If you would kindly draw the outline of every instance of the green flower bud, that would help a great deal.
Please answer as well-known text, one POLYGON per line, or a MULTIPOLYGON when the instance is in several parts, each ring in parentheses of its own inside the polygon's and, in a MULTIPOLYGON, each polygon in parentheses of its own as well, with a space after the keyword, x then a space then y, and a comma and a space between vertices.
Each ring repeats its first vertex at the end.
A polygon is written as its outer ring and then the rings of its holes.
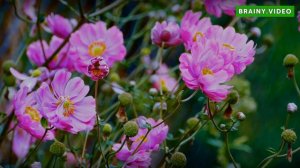
POLYGON ((106 83, 102 85, 101 90, 104 94, 108 94, 112 92, 112 87, 108 84, 106 83))
POLYGON ((230 104, 236 104, 237 103, 239 99, 239 95, 237 91, 236 90, 232 90, 230 94, 228 94, 227 98, 227 102, 230 104))
POLYGON ((296 133, 292 130, 291 129, 287 129, 283 131, 281 135, 282 139, 286 142, 289 143, 294 143, 296 141, 297 137, 296 133))
POLYGON ((32 77, 39 77, 40 76, 42 72, 38 69, 34 70, 32 73, 32 77))
POLYGON ((139 128, 136 122, 134 121, 128 121, 128 122, 124 124, 123 128, 124 130, 124 134, 129 137, 135 137, 133 136, 137 135, 139 128))
POLYGON ((192 117, 187 120, 187 125, 189 129, 191 129, 195 128, 198 123, 199 123, 199 119, 195 117, 192 117))
POLYGON ((116 82, 120 81, 120 78, 118 74, 114 72, 110 74, 109 78, 111 82, 116 82))
POLYGON ((298 59, 295 55, 291 54, 287 54, 283 60, 283 64, 284 66, 290 68, 288 67, 293 67, 300 61, 298 59))
POLYGON ((131 94, 126 92, 123 93, 118 96, 118 98, 122 106, 126 106, 130 104, 131 104, 133 99, 131 94))
POLYGON ((48 123, 47 119, 43 117, 40 122, 41 122, 41 124, 44 128, 48 128, 48 123))
POLYGON ((11 67, 16 68, 16 64, 11 60, 7 60, 3 62, 2 67, 4 73, 9 74, 10 74, 10 69, 11 67))
POLYGON ((268 46, 270 47, 274 42, 274 37, 270 34, 268 34, 264 36, 263 39, 263 43, 268 46))
POLYGON ((16 83, 15 77, 11 75, 5 75, 4 73, 3 78, 4 84, 9 87, 12 86, 14 86, 16 83))
POLYGON ((151 52, 150 48, 144 48, 141 50, 141 54, 144 56, 149 55, 151 52))
POLYGON ((50 147, 50 152, 55 155, 59 157, 63 156, 64 152, 65 154, 66 149, 65 145, 62 143, 56 140, 54 142, 50 147))
POLYGON ((180 152, 176 152, 172 155, 171 160, 171 162, 174 167, 180 168, 185 166, 187 162, 187 160, 185 154, 184 154, 180 152))
POLYGON ((106 123, 103 127, 103 132, 105 136, 109 136, 111 134, 112 130, 112 126, 110 124, 106 123))

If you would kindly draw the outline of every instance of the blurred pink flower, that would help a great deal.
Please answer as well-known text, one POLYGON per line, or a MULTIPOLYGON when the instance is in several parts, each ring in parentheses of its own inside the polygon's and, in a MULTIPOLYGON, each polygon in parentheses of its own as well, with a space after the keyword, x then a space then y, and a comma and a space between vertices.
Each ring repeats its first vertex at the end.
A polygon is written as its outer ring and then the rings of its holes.
POLYGON ((38 71, 41 73, 37 76, 35 76, 31 71, 31 74, 32 75, 28 76, 19 72, 15 69, 14 68, 10 68, 10 71, 13 76, 18 80, 21 81, 20 86, 20 88, 24 87, 28 87, 30 92, 36 86, 37 82, 40 82, 49 81, 49 79, 51 76, 51 74, 47 68, 43 67, 40 67, 34 71, 38 71))
POLYGON ((80 29, 71 35, 70 41, 71 45, 78 51, 74 54, 77 54, 78 60, 75 61, 75 66, 78 71, 84 73, 88 76, 88 68, 87 68, 90 63, 90 59, 97 57, 103 57, 107 63, 110 68, 115 62, 120 61, 124 59, 126 53, 126 49, 124 45, 123 35, 121 31, 115 26, 108 29, 107 30, 106 25, 103 21, 99 21, 95 24, 91 23, 87 23, 83 25, 80 29))
MULTIPOLYGON (((35 99, 35 92, 33 92, 29 93, 29 88, 27 87, 22 87, 16 94, 13 101, 14 101, 15 114, 17 118, 18 122, 18 126, 22 128, 36 138, 41 139, 43 136, 46 130, 45 129, 41 124, 42 113, 38 110, 37 103, 35 99)), ((48 131, 44 138, 44 140, 50 140, 54 139, 54 132, 52 131, 48 131)))
POLYGON ((246 2, 246 0, 205 0, 204 3, 206 10, 208 13, 213 15, 217 17, 221 17, 222 13, 222 12, 228 15, 233 16, 235 15, 235 7, 239 5, 244 5, 246 2))
MULTIPOLYGON (((138 150, 146 150, 155 151, 159 150, 159 147, 167 137, 169 127, 163 123, 158 126, 152 129, 138 150)), ((148 129, 146 128, 140 128, 138 134, 130 139, 133 142, 131 146, 132 149, 136 149, 145 136, 147 132, 148 129)), ((149 118, 145 121, 153 127, 162 122, 162 120, 155 121, 154 119, 150 118, 149 118)))
POLYGON ((23 12, 33 21, 36 21, 37 17, 36 14, 36 10, 34 6, 36 2, 36 0, 24 0, 22 8, 23 12))
POLYGON ((194 42, 201 40, 206 37, 206 33, 208 29, 212 26, 210 19, 211 18, 205 17, 199 20, 200 17, 202 13, 200 12, 193 13, 192 11, 187 11, 183 17, 181 23, 181 31, 180 33, 186 50, 190 50, 191 49, 194 42))
POLYGON ((234 67, 235 73, 239 74, 245 70, 246 66, 250 64, 254 61, 255 49, 254 43, 252 40, 248 41, 248 37, 244 34, 242 34, 236 33, 234 28, 232 27, 228 27, 224 29, 220 26, 212 26, 207 32, 207 38, 206 36, 207 41, 212 40, 210 41, 215 41, 218 43, 219 47, 219 52, 222 52, 224 58, 226 62, 227 63, 231 62, 231 63, 234 67))
POLYGON ((219 102, 225 99, 230 91, 231 86, 223 85, 223 83, 227 82, 233 75, 232 71, 228 70, 230 65, 226 65, 224 58, 220 55, 218 55, 218 45, 212 44, 203 45, 199 44, 194 44, 191 53, 182 53, 179 59, 180 63, 179 68, 181 72, 182 77, 187 87, 194 90, 200 90, 210 99, 214 101, 219 102))
POLYGON ((180 29, 178 24, 174 22, 169 22, 163 21, 162 23, 156 22, 155 26, 152 28, 151 33, 151 38, 153 43, 159 46, 162 46, 162 43, 164 43, 164 47, 175 46, 180 44, 181 42, 180 33, 180 29))
POLYGON ((155 88, 159 90, 162 89, 164 91, 172 91, 174 88, 174 91, 176 91, 176 87, 177 83, 176 79, 170 76, 169 74, 169 70, 166 64, 162 64, 158 70, 157 70, 155 75, 152 75, 151 80, 155 88))
MULTIPOLYGON (((126 143, 125 144, 120 151, 116 154, 116 158, 121 161, 123 161, 124 165, 125 168, 148 168, 151 164, 151 159, 150 155, 151 153, 150 151, 140 150, 139 150, 135 153, 134 154, 134 149, 129 149, 126 143)), ((112 149, 115 151, 117 151, 121 146, 121 144, 119 142, 118 144, 114 144, 112 149)))
POLYGON ((21 159, 25 158, 25 157, 29 151, 30 147, 35 141, 36 139, 31 136, 30 134, 20 127, 18 126, 17 125, 14 131, 14 136, 12 144, 12 149, 13 151, 19 159, 21 159))
POLYGON ((46 20, 46 26, 44 26, 44 29, 49 32, 58 37, 63 39, 67 37, 71 32, 72 34, 73 26, 70 20, 61 16, 60 15, 51 13, 51 14, 47 16, 45 20, 46 20))
POLYGON ((89 86, 85 85, 83 80, 81 78, 77 77, 71 79, 71 73, 64 70, 60 70, 56 72, 56 73, 50 85, 44 82, 37 91, 36 96, 39 107, 43 113, 43 115, 48 121, 51 124, 55 127, 72 133, 76 133, 80 131, 85 131, 93 129, 95 123, 96 115, 96 108, 95 99, 91 96, 86 96, 89 91, 89 86))
POLYGON ((299 33, 300 31, 300 11, 298 11, 297 17, 299 25, 298 28, 299 33))
POLYGON ((96 81, 100 79, 102 79, 107 76, 109 72, 109 68, 107 64, 103 58, 104 57, 98 57, 94 58, 90 60, 90 64, 88 66, 88 73, 91 78, 96 81))
MULTIPOLYGON (((31 61, 36 64, 36 65, 41 66, 45 63, 46 59, 48 59, 63 42, 64 40, 58 37, 54 36, 53 36, 51 40, 49 46, 46 41, 42 41, 42 43, 45 53, 45 57, 44 55, 40 41, 37 41, 30 44, 27 49, 27 55, 30 60, 31 61)), ((74 60, 72 52, 71 48, 69 44, 66 44, 54 58, 49 64, 48 67, 51 69, 56 69, 65 68, 69 70, 69 71, 73 71, 74 69, 74 60)))

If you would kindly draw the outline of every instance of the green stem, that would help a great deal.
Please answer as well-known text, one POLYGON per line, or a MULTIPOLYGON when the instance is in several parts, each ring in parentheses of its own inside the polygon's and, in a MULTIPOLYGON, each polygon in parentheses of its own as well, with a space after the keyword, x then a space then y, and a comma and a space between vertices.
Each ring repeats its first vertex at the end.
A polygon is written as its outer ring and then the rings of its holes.
POLYGON ((181 102, 186 102, 193 98, 196 94, 197 94, 198 90, 195 90, 190 96, 185 99, 181 100, 181 102))
MULTIPOLYGON (((294 72, 293 79, 293 83, 296 90, 299 96, 300 96, 300 90, 296 80, 295 74, 294 72)), ((294 71, 294 70, 293 69, 293 71, 294 71)))
POLYGON ((229 145, 229 141, 228 134, 230 133, 226 132, 225 135, 225 143, 228 154, 229 155, 232 162, 235 168, 237 168, 237 164, 234 158, 231 153, 229 145))
POLYGON ((281 152, 283 149, 285 145, 285 143, 282 139, 279 149, 278 152, 277 152, 274 154, 267 157, 261 161, 257 167, 261 167, 264 168, 271 163, 273 159, 277 157, 281 152))

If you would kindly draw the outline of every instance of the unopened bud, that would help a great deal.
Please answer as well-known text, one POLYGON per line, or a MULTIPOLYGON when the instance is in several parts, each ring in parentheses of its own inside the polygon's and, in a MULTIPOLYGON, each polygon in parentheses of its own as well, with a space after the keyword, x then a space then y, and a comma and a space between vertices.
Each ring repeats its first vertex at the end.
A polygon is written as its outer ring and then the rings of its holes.
POLYGON ((124 131, 124 134, 129 137, 133 137, 137 135, 139 128, 136 122, 134 121, 129 121, 125 123, 123 127, 124 131))
POLYGON ((118 96, 118 98, 119 100, 121 105, 123 106, 127 106, 127 105, 131 104, 133 99, 131 94, 126 92, 122 93, 118 96))
POLYGON ((11 60, 7 60, 3 62, 2 67, 4 73, 9 74, 10 74, 10 69, 11 67, 16 68, 16 64, 11 60))
POLYGON ((110 124, 106 123, 103 127, 103 133, 105 136, 109 136, 111 134, 112 130, 112 126, 110 124))
POLYGON ((263 43, 268 46, 269 46, 269 47, 273 45, 274 41, 274 37, 270 34, 268 34, 264 36, 263 39, 263 43))
POLYGON ((296 141, 297 137, 296 133, 292 130, 291 129, 287 129, 283 131, 281 135, 282 139, 286 142, 289 143, 294 143, 296 141))
POLYGON ((141 50, 141 54, 145 56, 149 55, 151 52, 150 48, 144 48, 141 50))
POLYGON ((5 74, 3 74, 3 80, 5 85, 9 87, 14 86, 16 84, 16 80, 14 76, 5 74))
POLYGON ((114 72, 110 74, 109 77, 110 81, 112 82, 116 82, 120 81, 120 78, 118 74, 114 72))
POLYGON ((236 90, 232 90, 231 93, 228 94, 227 98, 227 102, 230 104, 236 104, 237 103, 239 99, 239 95, 237 91, 236 90))
POLYGON ((167 109, 167 104, 168 103, 164 102, 161 104, 160 102, 156 102, 153 107, 153 112, 158 113, 160 113, 161 110, 166 111, 167 109))
POLYGON ((236 118, 240 121, 244 121, 246 119, 246 115, 242 112, 239 112, 236 114, 236 118))
POLYGON ((283 65, 288 68, 294 67, 299 61, 297 57, 295 55, 291 54, 287 54, 284 59, 283 61, 283 65))
POLYGON ((187 162, 187 158, 186 158, 185 154, 184 154, 180 152, 176 152, 172 155, 171 160, 171 162, 174 167, 179 168, 183 167, 185 166, 187 162))
POLYGON ((105 60, 101 57, 98 57, 94 58, 90 60, 90 64, 88 66, 88 72, 91 78, 91 79, 96 81, 100 79, 102 79, 107 76, 109 72, 109 68, 105 60))
POLYGON ((227 128, 226 127, 226 125, 224 124, 220 124, 220 128, 223 129, 227 128))
POLYGON ((256 27, 252 27, 250 30, 251 33, 256 37, 260 37, 261 36, 261 32, 260 28, 256 27))
POLYGON ((192 117, 187 120, 187 125, 189 129, 192 129, 196 127, 199 123, 199 119, 195 117, 192 117))
POLYGON ((297 105, 294 103, 288 103, 287 107, 287 111, 290 113, 293 113, 297 111, 297 105))
POLYGON ((150 88, 149 90, 149 94, 153 96, 157 95, 158 94, 158 90, 155 88, 150 88))
POLYGON ((66 148, 64 144, 60 142, 55 140, 50 147, 50 152, 55 155, 59 157, 63 156, 64 152, 65 154, 66 148))

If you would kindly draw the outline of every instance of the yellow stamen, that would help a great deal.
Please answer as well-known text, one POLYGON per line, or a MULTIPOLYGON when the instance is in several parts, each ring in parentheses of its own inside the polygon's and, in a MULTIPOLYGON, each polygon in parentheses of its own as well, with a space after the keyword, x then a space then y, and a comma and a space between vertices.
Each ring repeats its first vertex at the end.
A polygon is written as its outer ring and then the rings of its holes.
POLYGON ((65 117, 69 117, 70 115, 74 114, 75 109, 74 104, 70 99, 69 97, 61 97, 56 104, 57 105, 61 105, 62 103, 64 111, 63 114, 65 117))
POLYGON ((94 42, 92 42, 88 47, 88 51, 89 55, 93 57, 97 57, 102 56, 106 49, 106 44, 104 42, 96 41, 94 42))
POLYGON ((41 118, 39 112, 34 108, 30 106, 27 106, 25 109, 25 114, 28 114, 31 118, 33 120, 37 122, 40 122, 41 118))
POLYGON ((204 68, 203 70, 202 68, 202 74, 205 75, 213 75, 214 74, 212 70, 208 68, 204 68))
POLYGON ((231 45, 227 43, 223 43, 223 46, 227 48, 232 51, 236 50, 235 49, 234 46, 231 45))
POLYGON ((147 142, 148 140, 147 138, 146 139, 144 135, 141 136, 136 139, 136 142, 142 141, 144 139, 144 141, 143 142, 147 142), (145 138, 145 139, 144 138, 145 138))
POLYGON ((198 31, 198 32, 195 33, 193 37, 193 40, 194 42, 197 41, 197 38, 199 35, 202 39, 204 36, 204 34, 203 33, 198 31))

